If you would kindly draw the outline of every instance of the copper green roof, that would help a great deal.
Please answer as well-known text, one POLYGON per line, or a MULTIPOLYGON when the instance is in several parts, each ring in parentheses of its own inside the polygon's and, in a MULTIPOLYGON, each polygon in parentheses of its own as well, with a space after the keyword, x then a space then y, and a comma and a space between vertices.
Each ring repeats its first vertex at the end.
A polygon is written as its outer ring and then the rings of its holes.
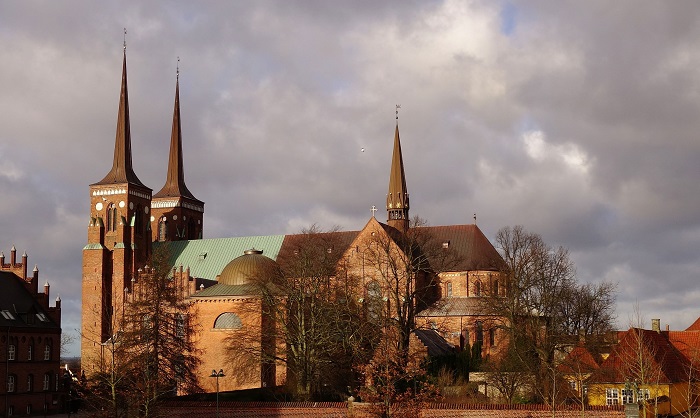
POLYGON ((211 297, 242 296, 247 296, 260 295, 260 288, 255 284, 250 283, 246 284, 232 285, 222 284, 220 283, 204 289, 192 295, 193 298, 202 297, 211 297))
POLYGON ((190 268, 190 275, 194 277, 215 280, 229 262, 243 254, 247 249, 254 248, 263 250, 265 255, 274 260, 276 259, 285 237, 284 235, 273 235, 269 236, 259 236, 224 238, 179 241, 154 243, 154 247, 165 245, 170 253, 170 264, 176 267, 190 268))

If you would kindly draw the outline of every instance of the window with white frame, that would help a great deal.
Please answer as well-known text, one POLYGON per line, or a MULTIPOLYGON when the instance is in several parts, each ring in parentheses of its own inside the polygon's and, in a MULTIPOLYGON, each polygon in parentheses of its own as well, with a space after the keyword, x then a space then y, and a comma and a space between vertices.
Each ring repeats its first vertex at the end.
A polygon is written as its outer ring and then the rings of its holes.
POLYGON ((47 372, 44 376, 43 385, 43 389, 44 391, 48 391, 50 387, 50 374, 48 373, 47 372))
POLYGON ((29 374, 27 380, 27 392, 32 392, 33 390, 33 375, 31 374, 29 374))
POLYGON ((44 360, 50 360, 51 358, 51 347, 48 343, 45 347, 44 354, 44 360))
POLYGON ((14 344, 10 344, 8 347, 8 360, 15 360, 16 351, 16 347, 14 344))
POLYGON ((14 392, 15 390, 16 377, 14 375, 10 375, 8 376, 7 385, 7 392, 14 392))
POLYGON ((622 397, 622 403, 624 404, 628 404, 635 403, 634 394, 634 390, 630 389, 624 389, 621 391, 622 397))
POLYGON ((448 297, 452 297, 453 288, 452 287, 452 282, 447 282, 446 291, 446 296, 448 297))
POLYGON ((28 347, 28 354, 27 359, 31 361, 33 356, 33 345, 30 344, 28 347))
POLYGON ((606 405, 618 405, 619 403, 619 389, 615 388, 607 388, 606 391, 606 405))

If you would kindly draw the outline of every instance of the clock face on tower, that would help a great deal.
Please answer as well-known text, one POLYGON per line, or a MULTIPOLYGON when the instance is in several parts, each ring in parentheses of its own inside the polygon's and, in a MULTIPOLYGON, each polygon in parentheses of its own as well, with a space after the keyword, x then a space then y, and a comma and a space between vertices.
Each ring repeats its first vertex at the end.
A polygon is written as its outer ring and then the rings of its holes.
POLYGON ((99 211, 103 209, 103 205, 102 202, 97 202, 99 203, 96 203, 95 207, 97 211, 99 211))

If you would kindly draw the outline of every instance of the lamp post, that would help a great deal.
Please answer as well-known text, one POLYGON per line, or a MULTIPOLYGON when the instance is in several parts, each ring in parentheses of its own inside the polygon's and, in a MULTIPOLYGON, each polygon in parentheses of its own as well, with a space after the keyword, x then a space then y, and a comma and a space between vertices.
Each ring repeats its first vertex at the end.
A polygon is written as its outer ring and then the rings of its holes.
POLYGON ((221 369, 217 372, 216 370, 212 370, 210 377, 216 378, 216 417, 218 418, 219 416, 219 378, 225 376, 223 369, 221 369))

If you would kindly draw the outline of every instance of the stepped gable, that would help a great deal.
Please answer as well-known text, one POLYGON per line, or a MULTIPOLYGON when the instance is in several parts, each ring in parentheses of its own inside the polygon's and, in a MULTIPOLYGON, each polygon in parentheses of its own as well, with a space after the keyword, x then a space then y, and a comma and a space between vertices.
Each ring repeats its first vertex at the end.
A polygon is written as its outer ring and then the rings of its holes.
MULTIPOLYGON (((18 276, 14 273, 6 271, 0 271, 0 283, 2 283, 2 292, 0 292, 0 310, 4 310, 10 313, 11 319, 5 315, 0 315, 0 326, 7 328, 46 328, 57 329, 61 327, 53 320, 51 315, 43 308, 27 289, 26 283, 18 276)), ((42 293, 38 296, 44 296, 42 293)))

